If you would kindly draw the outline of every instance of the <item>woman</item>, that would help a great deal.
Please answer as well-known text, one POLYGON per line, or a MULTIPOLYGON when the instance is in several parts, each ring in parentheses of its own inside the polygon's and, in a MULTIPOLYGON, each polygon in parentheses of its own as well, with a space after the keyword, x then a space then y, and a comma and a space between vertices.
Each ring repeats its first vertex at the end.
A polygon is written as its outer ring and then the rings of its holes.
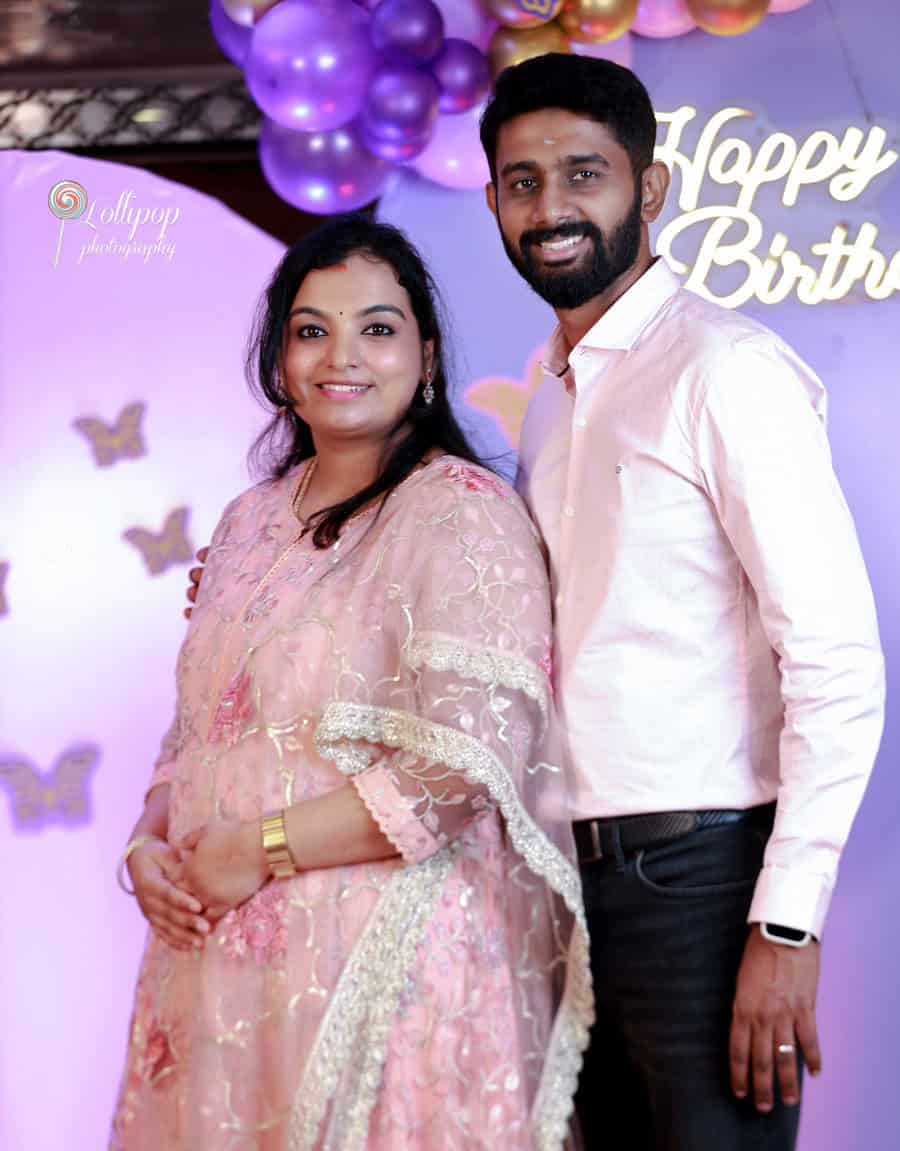
POLYGON ((344 217, 323 227, 287 252, 269 287, 254 350, 262 391, 280 413, 270 429, 282 446, 271 478, 230 503, 213 537, 204 579, 178 665, 178 709, 125 858, 142 908, 153 927, 139 976, 126 1071, 114 1123, 114 1149, 447 1151, 548 1149, 566 1146, 571 1100, 592 1014, 578 874, 572 861, 549 689, 550 616, 545 568, 534 532, 514 492, 477 464, 450 410, 432 285, 419 257, 399 231, 358 217, 344 217))

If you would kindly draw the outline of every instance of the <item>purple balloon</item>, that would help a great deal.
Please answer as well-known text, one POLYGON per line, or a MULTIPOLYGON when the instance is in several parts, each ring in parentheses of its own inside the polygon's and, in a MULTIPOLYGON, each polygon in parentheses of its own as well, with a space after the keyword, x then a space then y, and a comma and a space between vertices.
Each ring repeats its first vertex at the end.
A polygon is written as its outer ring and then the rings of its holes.
POLYGON ((345 124, 359 113, 375 61, 369 34, 371 17, 358 6, 342 6, 331 0, 283 0, 261 18, 254 28, 246 68, 247 85, 256 102, 267 117, 286 127, 306 131, 327 130, 345 124))
POLYGON ((487 57, 472 44, 465 40, 450 38, 444 41, 444 48, 429 68, 441 87, 439 106, 441 112, 455 113, 465 111, 481 101, 490 89, 490 73, 487 57))
POLYGON ((383 0, 373 11, 371 35, 375 49, 391 61, 410 61, 421 64, 427 63, 436 57, 440 51, 444 40, 444 21, 441 11, 432 0, 383 0))
POLYGON ((220 0, 211 0, 209 10, 210 25, 214 37, 223 54, 239 67, 243 67, 248 54, 252 35, 252 29, 235 22, 225 11, 220 0))
POLYGON ((269 184, 282 199, 306 212, 325 215, 355 210, 380 197, 393 171, 391 164, 364 149, 354 125, 320 132, 295 132, 269 120, 264 120, 259 137, 259 154, 261 166, 269 184))
POLYGON ((433 125, 418 136, 408 138, 404 140, 397 140, 375 136, 368 132, 364 123, 360 119, 357 123, 359 130, 359 138, 367 150, 375 155, 392 162, 405 162, 413 159, 422 153, 431 141, 433 134, 433 125))
POLYGON ((437 80, 429 73, 410 66, 389 65, 380 69, 374 76, 369 86, 360 120, 368 136, 399 142, 419 138, 430 131, 438 114, 440 91, 437 80))

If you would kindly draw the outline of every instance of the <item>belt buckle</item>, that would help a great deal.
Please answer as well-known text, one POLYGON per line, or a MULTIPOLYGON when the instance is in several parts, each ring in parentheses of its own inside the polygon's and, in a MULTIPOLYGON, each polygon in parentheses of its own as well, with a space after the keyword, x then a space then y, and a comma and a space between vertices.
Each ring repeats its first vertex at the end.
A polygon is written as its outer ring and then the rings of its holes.
POLYGON ((599 823, 597 819, 592 819, 589 824, 590 828, 591 844, 593 851, 593 856, 586 862, 593 862, 604 858, 604 854, 601 847, 599 831, 599 823))

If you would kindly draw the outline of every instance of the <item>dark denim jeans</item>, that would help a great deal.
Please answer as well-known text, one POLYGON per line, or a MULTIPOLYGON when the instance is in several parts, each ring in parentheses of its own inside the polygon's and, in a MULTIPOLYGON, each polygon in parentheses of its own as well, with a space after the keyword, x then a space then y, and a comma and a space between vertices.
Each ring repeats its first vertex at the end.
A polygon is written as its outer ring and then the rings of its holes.
POLYGON ((772 822, 772 808, 759 808, 747 822, 702 829, 671 843, 581 866, 598 1014, 582 1075, 576 1104, 587 1151, 789 1151, 795 1147, 800 1108, 783 1106, 777 1096, 775 1109, 767 1115, 733 1096, 729 1083, 728 1040, 736 977, 747 933, 746 918, 772 822))

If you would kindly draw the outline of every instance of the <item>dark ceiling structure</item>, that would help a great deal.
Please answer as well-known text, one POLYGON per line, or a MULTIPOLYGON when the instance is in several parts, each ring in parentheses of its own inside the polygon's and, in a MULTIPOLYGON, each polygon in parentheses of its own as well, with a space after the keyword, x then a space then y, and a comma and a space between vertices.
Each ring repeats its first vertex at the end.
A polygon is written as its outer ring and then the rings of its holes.
POLYGON ((289 244, 317 222, 280 200, 265 183, 255 155, 260 116, 243 82, 242 73, 222 55, 209 29, 208 0, 0 0, 0 148, 55 149, 136 165, 215 196, 266 231, 289 244))

